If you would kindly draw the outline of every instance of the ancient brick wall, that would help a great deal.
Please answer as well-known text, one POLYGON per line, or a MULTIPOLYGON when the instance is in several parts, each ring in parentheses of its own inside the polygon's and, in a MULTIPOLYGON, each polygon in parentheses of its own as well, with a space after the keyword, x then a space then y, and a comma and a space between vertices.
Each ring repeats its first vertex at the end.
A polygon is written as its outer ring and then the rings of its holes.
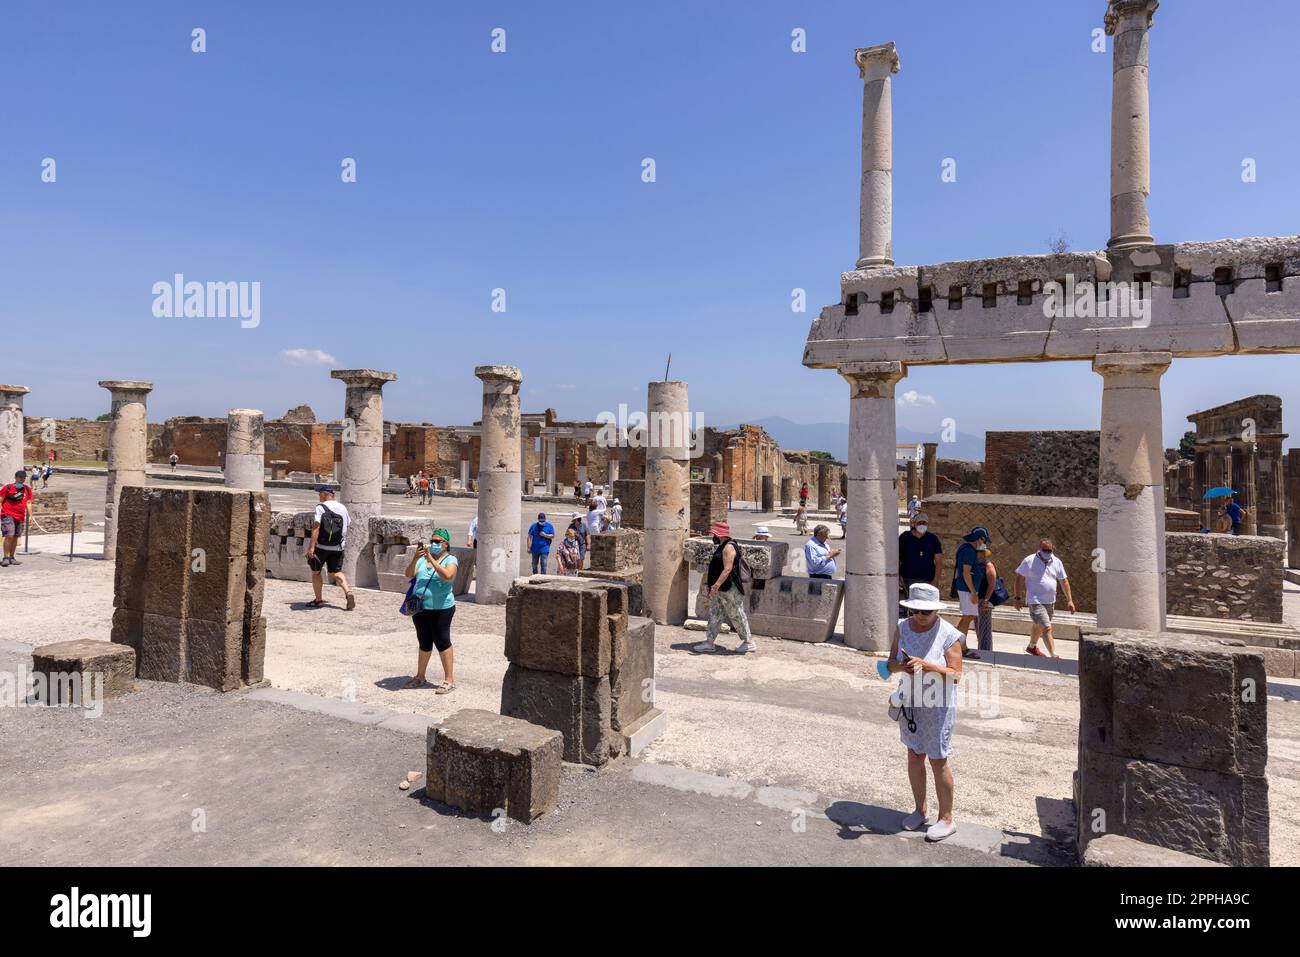
POLYGON ((689 527, 691 535, 706 535, 710 526, 717 521, 725 521, 727 517, 728 501, 727 488, 725 484, 715 483, 691 482, 689 489, 689 527))
POLYGON ((297 423, 282 421, 265 422, 264 433, 267 466, 273 460, 285 460, 289 462, 286 470, 319 474, 328 474, 332 471, 334 442, 323 423, 297 423))
POLYGON ((1284 542, 1271 537, 1186 533, 1168 533, 1166 537, 1166 587, 1168 612, 1172 614, 1245 621, 1282 622, 1284 542))
POLYGON ((985 458, 982 473, 981 491, 986 494, 1085 497, 1095 497, 1097 493, 1100 432, 1085 430, 1056 430, 1052 431, 986 431, 985 458))
POLYGON ((618 498, 623 509, 621 522, 622 526, 639 529, 644 529, 644 489, 645 483, 643 479, 618 479, 613 484, 613 495, 618 498))
MULTIPOLYGON (((29 414, 24 416, 24 457, 29 463, 46 461, 48 451, 54 448, 59 459, 96 460, 97 454, 102 455, 107 446, 108 423, 78 419, 50 419, 29 414), (47 443, 44 438, 48 433, 47 427, 52 424, 54 440, 47 443)), ((151 433, 157 428, 149 426, 151 433)))
POLYGON ((977 493, 981 490, 983 463, 962 460, 944 459, 936 459, 936 484, 938 493, 977 493))

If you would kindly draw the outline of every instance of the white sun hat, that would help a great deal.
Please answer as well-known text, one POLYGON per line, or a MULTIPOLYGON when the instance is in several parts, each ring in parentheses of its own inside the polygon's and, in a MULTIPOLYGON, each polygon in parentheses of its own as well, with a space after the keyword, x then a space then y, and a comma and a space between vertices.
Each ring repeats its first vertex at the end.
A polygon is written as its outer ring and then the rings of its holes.
POLYGON ((904 607, 910 610, 921 611, 936 611, 943 608, 943 603, 940 599, 939 590, 934 585, 926 583, 914 583, 909 588, 908 598, 899 603, 904 607))

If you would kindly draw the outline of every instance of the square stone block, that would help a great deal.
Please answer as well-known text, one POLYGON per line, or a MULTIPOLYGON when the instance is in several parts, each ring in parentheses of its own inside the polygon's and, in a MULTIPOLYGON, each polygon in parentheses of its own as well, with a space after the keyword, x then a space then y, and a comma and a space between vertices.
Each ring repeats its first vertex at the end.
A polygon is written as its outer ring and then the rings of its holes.
POLYGON ((782 576, 765 581, 762 589, 754 589, 748 596, 747 610, 751 631, 756 634, 810 642, 826 642, 834 633, 842 605, 844 590, 842 581, 782 576))
POLYGON ((150 548, 146 558, 142 592, 143 610, 149 614, 180 618, 184 617, 186 595, 189 573, 190 559, 186 552, 150 548))
POLYGON ((249 544, 249 526, 252 494, 244 490, 205 488, 193 490, 190 542, 191 548, 203 548, 210 562, 214 556, 227 556, 246 555, 249 544))
POLYGON ((187 654, 187 675, 184 680, 220 691, 231 691, 241 687, 241 661, 244 639, 242 618, 236 621, 224 622, 190 618, 184 623, 187 654))
POLYGON ((615 742, 611 727, 612 698, 608 677, 586 677, 533 670, 512 662, 508 667, 502 685, 501 713, 559 731, 564 739, 563 760, 600 767, 621 751, 621 744, 615 742))
POLYGON ((124 608, 115 608, 113 613, 111 629, 111 641, 131 647, 139 654, 143 630, 143 611, 124 608))
POLYGON ((530 669, 591 677, 608 676, 612 651, 607 620, 608 601, 606 589, 598 583, 575 579, 572 585, 561 581, 513 586, 507 600, 505 653, 508 660, 530 669))
POLYGON ((428 728, 425 796, 471 813, 489 815, 500 810, 519 822, 529 823, 557 806, 563 744, 562 734, 523 720, 478 709, 467 709, 453 713, 440 724, 428 728))
POLYGON ((86 639, 78 639, 42 645, 32 650, 32 669, 34 675, 42 676, 42 682, 38 686, 38 698, 45 704, 74 704, 89 703, 96 696, 110 697, 134 691, 136 658, 134 649, 124 644, 86 639))
POLYGON ((1267 730, 1266 679, 1262 653, 1239 642, 1165 633, 1084 630, 1080 652, 1080 746, 1093 751, 1217 772, 1263 775, 1267 758, 1267 730))
POLYGON ((150 554, 164 551, 177 554, 189 554, 191 498, 193 490, 181 488, 145 487, 147 514, 142 545, 150 554))
POLYGON ((655 624, 652 619, 637 617, 628 619, 623 636, 615 645, 614 663, 611 669, 610 679, 613 708, 611 715, 611 725, 614 731, 623 732, 654 707, 655 649, 655 624))
POLYGON ((123 548, 130 549, 142 555, 145 549, 149 508, 149 489, 141 486, 128 486, 120 490, 117 508, 117 547, 119 558, 123 548))
POLYGON ((164 681, 176 683, 188 680, 188 672, 185 627, 184 619, 177 617, 144 613, 141 639, 137 656, 137 677, 148 680, 164 681))
POLYGON ((114 607, 128 609, 141 612, 145 610, 144 586, 146 579, 146 565, 147 553, 144 548, 133 545, 124 545, 119 542, 116 549, 114 568, 114 607))
POLYGON ((192 561, 189 568, 186 610, 188 618, 221 623, 242 621, 247 592, 247 554, 228 557, 222 555, 210 556, 202 570, 195 570, 192 561))

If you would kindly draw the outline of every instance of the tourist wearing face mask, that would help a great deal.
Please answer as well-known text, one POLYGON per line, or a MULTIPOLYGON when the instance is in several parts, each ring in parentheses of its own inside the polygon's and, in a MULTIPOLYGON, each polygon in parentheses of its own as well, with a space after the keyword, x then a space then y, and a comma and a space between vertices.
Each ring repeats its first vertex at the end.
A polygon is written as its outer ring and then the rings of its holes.
POLYGON ((978 652, 968 649, 967 638, 969 630, 979 613, 979 597, 984 591, 984 564, 980 558, 980 552, 986 550, 991 535, 984 526, 976 526, 965 536, 955 555, 955 571, 951 596, 958 598, 961 616, 957 628, 961 635, 962 657, 980 659, 978 652))
POLYGON ((16 549, 30 515, 30 504, 34 494, 31 485, 27 483, 27 474, 25 469, 20 469, 14 473, 14 481, 0 489, 0 524, 3 537, 3 557, 0 561, 0 567, 21 564, 15 557, 16 549))
POLYGON ((1015 606, 1019 611, 1027 594, 1031 619, 1031 639, 1026 651, 1030 655, 1057 657, 1051 629, 1058 585, 1064 587, 1069 612, 1074 613, 1076 609, 1067 575, 1062 562, 1056 555, 1052 541, 1045 538, 1040 541, 1040 550, 1025 558, 1018 566, 1014 599, 1015 606), (1041 635, 1049 653, 1045 655, 1036 646, 1041 635))
MULTIPOLYGON (((919 512, 910 519, 910 528, 900 534, 898 543, 900 592, 903 597, 909 594, 910 586, 919 583, 938 585, 942 573, 943 563, 942 546, 939 537, 928 530, 928 517, 923 512, 919 512)), ((905 611, 899 617, 906 617, 905 611)))
POLYGON ((417 601, 418 609, 411 617, 415 626, 419 648, 416 674, 405 683, 405 689, 427 685, 426 672, 433 650, 437 648, 444 678, 434 693, 441 695, 454 691, 454 655, 451 639, 451 625, 455 610, 455 600, 452 589, 458 563, 456 557, 450 553, 450 532, 440 527, 432 533, 430 543, 418 545, 406 569, 405 575, 413 580, 411 597, 417 601))

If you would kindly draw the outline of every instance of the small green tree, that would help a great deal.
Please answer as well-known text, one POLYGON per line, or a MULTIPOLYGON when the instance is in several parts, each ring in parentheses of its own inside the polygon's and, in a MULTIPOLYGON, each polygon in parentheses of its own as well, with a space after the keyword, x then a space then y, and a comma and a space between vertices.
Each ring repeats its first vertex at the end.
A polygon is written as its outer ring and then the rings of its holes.
POLYGON ((1194 431, 1186 431, 1179 442, 1179 451, 1182 458, 1190 460, 1194 460, 1195 456, 1195 441, 1197 433, 1194 431))
POLYGON ((99 422, 106 421, 110 421, 112 417, 110 413, 104 413, 96 417, 95 421, 99 422))

